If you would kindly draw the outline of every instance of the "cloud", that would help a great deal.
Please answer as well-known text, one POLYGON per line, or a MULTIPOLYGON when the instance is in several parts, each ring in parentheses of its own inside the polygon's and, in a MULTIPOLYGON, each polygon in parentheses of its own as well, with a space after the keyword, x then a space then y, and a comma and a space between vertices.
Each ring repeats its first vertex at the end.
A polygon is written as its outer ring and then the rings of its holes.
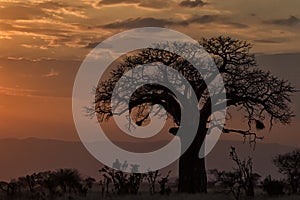
POLYGON ((216 15, 204 15, 200 16, 194 16, 187 20, 188 23, 197 23, 202 24, 211 23, 216 21, 220 18, 216 15))
POLYGON ((59 76, 59 72, 55 71, 52 67, 50 71, 51 72, 46 73, 48 74, 43 74, 42 77, 47 77, 47 78, 59 76))
POLYGON ((101 42, 92 42, 88 43, 85 47, 86 48, 93 49, 101 42))
POLYGON ((140 0, 102 0, 98 2, 98 5, 107 5, 120 4, 124 3, 129 4, 133 4, 140 3, 140 0))
POLYGON ((43 9, 49 13, 53 13, 59 15, 57 16, 67 15, 80 18, 87 19, 87 17, 83 11, 75 10, 77 9, 65 8, 60 8, 56 9, 43 9))
POLYGON ((143 27, 158 27, 179 26, 187 26, 191 24, 201 24, 218 23, 218 24, 231 26, 235 28, 245 28, 249 27, 247 25, 234 22, 231 21, 222 16, 214 15, 204 15, 200 16, 196 15, 184 20, 178 21, 168 19, 156 18, 149 17, 145 18, 131 18, 110 23, 101 26, 102 28, 117 29, 125 29, 143 27))
POLYGON ((140 18, 131 18, 121 21, 114 22, 101 26, 104 28, 117 29, 121 28, 122 29, 136 28, 141 27, 163 27, 174 24, 175 23, 171 21, 166 19, 159 19, 150 17, 144 18, 140 18))
POLYGON ((18 57, 9 56, 8 58, 7 56, 7 60, 18 61, 25 61, 34 62, 47 61, 54 60, 53 58, 47 57, 32 58, 18 57))
POLYGON ((86 19, 87 17, 85 12, 83 11, 85 7, 73 5, 72 6, 65 3, 59 2, 54 2, 48 1, 50 2, 44 2, 37 4, 38 5, 36 7, 40 8, 42 10, 53 17, 59 18, 63 18, 63 16, 71 16, 86 19))
POLYGON ((5 7, 0 7, 0 19, 13 20, 26 20, 47 19, 51 19, 58 18, 63 19, 63 17, 68 16, 76 17, 81 18, 87 18, 84 11, 83 11, 86 7, 81 6, 73 4, 74 5, 69 5, 65 3, 59 2, 35 2, 26 1, 17 4, 11 3, 7 3, 5 7))
POLYGON ((20 88, 19 86, 14 87, 16 88, 10 87, 6 87, 0 86, 0 94, 1 94, 9 96, 32 96, 37 92, 36 90, 20 88))
POLYGON ((171 7, 174 3, 173 1, 169 0, 164 0, 166 1, 160 0, 141 0, 139 4, 137 5, 140 7, 150 8, 157 9, 163 9, 171 7))
POLYGON ((188 7, 192 8, 197 7, 201 7, 207 4, 207 3, 201 0, 185 0, 181 2, 180 1, 179 6, 184 7, 188 7))
POLYGON ((235 22, 232 21, 224 16, 216 15, 203 15, 201 16, 194 16, 189 19, 186 21, 188 24, 193 23, 201 24, 216 23, 221 25, 225 25, 230 26, 236 28, 242 29, 243 28, 247 28, 248 26, 248 25, 235 22))
POLYGON ((44 11, 37 7, 25 5, 13 5, 9 6, 0 8, 0 19, 15 20, 20 20, 18 19, 26 20, 40 18, 47 17, 48 15, 44 11))
POLYGON ((278 44, 282 43, 287 42, 287 39, 285 38, 273 38, 271 39, 261 39, 253 40, 253 42, 258 43, 273 44, 278 44))
POLYGON ((132 5, 136 5, 141 8, 161 9, 163 9, 168 8, 175 3, 174 2, 173 0, 168 0, 164 1, 160 0, 102 0, 98 2, 97 6, 101 6, 99 7, 106 6, 111 6, 123 4, 132 5))
POLYGON ((293 26, 299 24, 300 20, 300 19, 294 16, 290 16, 289 18, 282 19, 278 19, 266 21, 264 21, 264 23, 277 25, 288 26, 293 26))
POLYGON ((223 23, 225 25, 227 25, 235 28, 242 29, 250 27, 249 26, 245 24, 234 22, 229 21, 225 20, 220 22, 223 23))

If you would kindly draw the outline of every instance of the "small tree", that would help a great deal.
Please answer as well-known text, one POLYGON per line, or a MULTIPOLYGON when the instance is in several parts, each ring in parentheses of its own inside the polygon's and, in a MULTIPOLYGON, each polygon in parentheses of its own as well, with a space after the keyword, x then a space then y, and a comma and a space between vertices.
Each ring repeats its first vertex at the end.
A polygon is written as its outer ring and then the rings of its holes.
POLYGON ((108 185, 111 181, 112 182, 114 186, 114 192, 121 195, 126 194, 137 194, 139 190, 141 184, 145 176, 145 174, 135 173, 126 173, 122 171, 115 170, 106 166, 99 170, 99 171, 103 176, 106 180, 110 180, 107 183, 107 193, 108 191, 108 185))
POLYGON ((234 147, 231 147, 230 156, 230 157, 235 163, 237 167, 232 171, 218 171, 217 169, 211 170, 210 169, 210 173, 215 177, 215 183, 220 183, 225 186, 230 188, 230 191, 234 197, 238 200, 240 196, 243 189, 246 195, 247 196, 254 196, 254 187, 256 183, 259 179, 261 177, 257 173, 253 173, 252 164, 253 166, 252 159, 250 157, 246 160, 241 161, 236 152, 234 147))
POLYGON ((236 171, 235 172, 229 171, 230 172, 214 170, 213 172, 215 177, 216 177, 216 183, 220 182, 222 186, 229 187, 230 191, 230 192, 234 197, 234 198, 238 200, 240 197, 242 187, 242 183, 240 174, 236 171))
POLYGON ((239 176, 240 182, 242 184, 242 188, 245 190, 245 194, 248 196, 254 196, 254 186, 257 181, 260 177, 260 175, 253 173, 253 169, 252 167, 253 165, 252 158, 250 158, 250 157, 246 160, 241 161, 238 156, 236 152, 234 147, 231 147, 230 156, 231 159, 236 163, 237 167, 236 171, 239 176))
POLYGON ((293 193, 297 193, 299 187, 300 181, 300 150, 299 149, 283 154, 278 155, 273 159, 273 163, 274 163, 277 168, 278 166, 278 171, 286 176, 287 176, 287 181, 291 189, 292 194, 293 193))
POLYGON ((171 189, 168 185, 169 180, 169 176, 171 172, 170 170, 167 175, 161 178, 158 182, 160 186, 160 194, 165 195, 165 194, 169 195, 171 193, 171 189))
POLYGON ((155 186, 157 177, 159 177, 161 175, 158 170, 154 171, 150 171, 148 172, 146 177, 149 185, 149 190, 150 194, 155 194, 155 186))

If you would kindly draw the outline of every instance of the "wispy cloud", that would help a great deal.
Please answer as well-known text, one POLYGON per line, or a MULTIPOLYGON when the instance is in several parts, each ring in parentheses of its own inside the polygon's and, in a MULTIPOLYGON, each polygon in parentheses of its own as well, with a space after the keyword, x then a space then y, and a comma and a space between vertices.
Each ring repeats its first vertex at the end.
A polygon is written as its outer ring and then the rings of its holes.
POLYGON ((42 10, 39 8, 34 6, 30 6, 19 4, 14 4, 0 8, 0 19, 13 20, 21 19, 24 20, 42 18, 48 15, 42 10))
POLYGON ((88 18, 83 11, 75 10, 77 9, 65 8, 60 8, 56 9, 42 9, 48 13, 56 14, 57 16, 57 18, 63 18, 62 14, 63 15, 67 15, 80 18, 86 19, 88 18))
POLYGON ((0 86, 0 94, 4 95, 13 96, 35 96, 33 95, 37 92, 36 90, 20 88, 19 86, 13 87, 6 87, 0 86))
POLYGON ((51 70, 47 73, 42 75, 42 77, 47 77, 47 78, 59 76, 59 72, 54 70, 52 67, 51 70))

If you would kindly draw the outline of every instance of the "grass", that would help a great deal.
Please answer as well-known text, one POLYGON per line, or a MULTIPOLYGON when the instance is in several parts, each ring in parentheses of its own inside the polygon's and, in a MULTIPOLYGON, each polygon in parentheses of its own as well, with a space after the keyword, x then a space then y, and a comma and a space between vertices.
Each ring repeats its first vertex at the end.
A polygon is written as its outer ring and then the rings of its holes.
MULTIPOLYGON (((77 197, 71 198, 65 197, 55 198, 55 200, 102 200, 100 199, 109 200, 235 200, 232 195, 228 194, 229 195, 223 194, 215 194, 211 193, 207 194, 180 194, 174 193, 168 196, 164 196, 157 194, 153 195, 145 194, 133 195, 117 196, 113 196, 101 197, 100 193, 96 192, 92 192, 94 193, 89 193, 87 197, 77 197)), ((257 194, 254 198, 246 197, 241 197, 240 200, 253 200, 251 199, 260 200, 298 200, 300 199, 300 195, 290 195, 292 196, 287 195, 270 197, 266 195, 262 194, 257 194)), ((13 200, 29 200, 28 198, 24 198, 21 197, 17 198, 13 198, 13 200)), ((0 199, 2 200, 1 196, 0 199)))
MULTIPOLYGON (((87 200, 98 200, 102 199, 117 200, 235 200, 233 196, 229 194, 228 195, 224 194, 178 194, 174 193, 168 196, 163 196, 158 194, 154 195, 145 194, 139 195, 114 196, 103 198, 100 197, 99 194, 93 193, 95 194, 89 194, 87 198, 84 199, 87 200)), ((300 195, 295 195, 291 196, 287 195, 270 197, 266 195, 262 194, 257 194, 254 198, 246 197, 241 197, 240 200, 249 200, 253 199, 258 200, 298 200, 300 199, 300 195)))
MULTIPOLYGON (((207 194, 190 194, 178 193, 174 192, 169 195, 161 195, 158 193, 154 195, 150 195, 147 190, 143 190, 137 195, 126 195, 122 196, 110 194, 108 196, 102 197, 100 190, 98 188, 94 188, 88 192, 87 197, 77 196, 70 198, 66 195, 63 197, 58 197, 51 200, 111 200, 236 200, 231 193, 226 193, 223 191, 214 189, 210 189, 207 194)), ((255 192, 255 197, 247 197, 241 196, 240 200, 300 200, 300 194, 294 195, 288 195, 276 196, 270 197, 260 189, 256 189, 255 192)), ((0 195, 0 200, 32 200, 31 198, 19 197, 9 198, 9 199, 5 196, 0 195)), ((142 188, 145 189, 147 188, 142 188)))

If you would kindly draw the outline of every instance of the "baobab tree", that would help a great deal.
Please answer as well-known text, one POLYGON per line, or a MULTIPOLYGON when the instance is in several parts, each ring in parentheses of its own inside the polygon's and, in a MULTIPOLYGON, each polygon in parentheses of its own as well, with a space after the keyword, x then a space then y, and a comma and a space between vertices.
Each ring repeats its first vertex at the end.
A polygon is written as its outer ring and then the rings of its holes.
MULTIPOLYGON (((219 72, 223 79, 226 92, 226 98, 223 102, 227 108, 234 108, 246 118, 244 127, 231 127, 226 122, 225 126, 220 128, 223 133, 237 133, 245 137, 249 138, 251 142, 255 142, 259 137, 256 133, 256 129, 263 129, 268 124, 271 128, 275 122, 279 122, 283 124, 289 124, 293 115, 290 106, 290 95, 295 92, 295 88, 287 81, 274 76, 269 72, 261 70, 258 66, 254 55, 250 51, 252 45, 248 42, 221 36, 207 39, 202 39, 199 43, 211 56, 215 62, 219 72)), ((98 121, 102 122, 108 119, 114 115, 111 105, 111 99, 115 85, 124 74, 137 66, 152 63, 160 63, 172 68, 180 73, 189 83, 195 92, 199 105, 193 109, 201 115, 200 120, 192 123, 198 123, 198 128, 196 136, 191 144, 179 159, 179 180, 178 191, 191 193, 207 191, 206 186, 207 182, 204 158, 199 158, 199 152, 208 132, 208 125, 213 114, 212 107, 218 108, 218 105, 213 105, 208 90, 208 86, 215 77, 215 73, 209 74, 204 78, 191 64, 177 53, 187 48, 181 48, 188 44, 179 43, 167 43, 165 44, 158 44, 158 48, 149 48, 130 53, 128 56, 120 60, 119 64, 113 68, 108 79, 104 80, 100 80, 96 90, 94 111, 97 115, 98 121), (162 50, 161 46, 168 47, 169 50, 162 50)), ((168 130, 171 134, 176 135, 178 129, 181 125, 181 112, 186 109, 190 109, 189 105, 181 102, 171 90, 158 84, 146 84, 136 90, 130 97, 128 108, 133 120, 136 125, 141 126, 149 117, 149 107, 158 104, 164 108, 176 126, 168 130)), ((120 96, 118 104, 122 104, 125 99, 120 96)), ((195 49, 190 48, 188 53, 192 56, 195 49)), ((124 91, 131 85, 125 84, 122 86, 124 91)), ((182 87, 183 82, 179 82, 175 87, 182 87)), ((164 73, 161 73, 159 78, 164 79, 164 73)), ((218 128, 218 123, 214 125, 218 128)), ((190 95, 188 92, 186 98, 190 95)), ((228 116, 227 120, 231 120, 228 116)))

